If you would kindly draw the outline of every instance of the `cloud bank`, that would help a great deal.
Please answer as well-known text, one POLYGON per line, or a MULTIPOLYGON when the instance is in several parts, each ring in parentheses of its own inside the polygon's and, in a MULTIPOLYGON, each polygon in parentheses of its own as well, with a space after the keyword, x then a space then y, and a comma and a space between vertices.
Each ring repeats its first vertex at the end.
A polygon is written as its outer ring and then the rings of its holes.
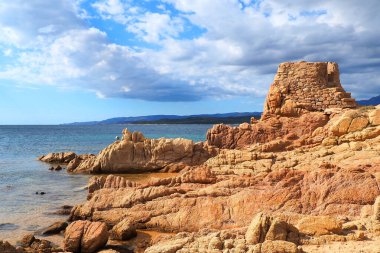
POLYGON ((116 97, 140 99, 150 101, 194 101, 210 98, 219 99, 243 96, 264 96, 279 63, 285 61, 305 60, 310 61, 336 61, 341 65, 342 84, 358 98, 369 97, 380 92, 380 51, 379 28, 380 18, 377 12, 380 6, 378 0, 368 1, 315 1, 299 0, 295 1, 207 0, 164 0, 160 1, 104 0, 95 1, 71 0, 44 1, 40 0, 25 1, 15 0, 0 2, 0 79, 13 81, 21 85, 50 85, 62 88, 90 90, 100 97, 116 97))

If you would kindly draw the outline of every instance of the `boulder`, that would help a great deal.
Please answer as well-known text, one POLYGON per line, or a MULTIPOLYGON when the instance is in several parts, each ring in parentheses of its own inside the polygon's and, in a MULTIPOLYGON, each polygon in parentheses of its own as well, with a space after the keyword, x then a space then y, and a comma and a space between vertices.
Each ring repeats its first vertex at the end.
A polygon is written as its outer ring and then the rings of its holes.
POLYGON ((247 243, 250 244, 255 244, 260 243, 265 241, 265 237, 270 227, 271 223, 271 219, 267 216, 262 213, 258 213, 252 220, 249 226, 248 227, 245 237, 247 243))
POLYGON ((33 234, 28 234, 24 236, 23 236, 20 242, 21 246, 25 248, 28 247, 32 246, 31 245, 35 240, 35 238, 33 234))
POLYGON ((298 222, 297 227, 300 233, 307 235, 314 235, 321 236, 319 235, 337 234, 341 234, 342 232, 342 222, 337 220, 336 218, 327 216, 309 216, 303 218, 298 222))
POLYGON ((277 241, 277 240, 290 241, 294 243, 298 243, 299 239, 298 229, 289 224, 276 218, 264 215, 263 213, 259 213, 255 215, 248 227, 245 237, 247 244, 253 244, 262 243, 266 241, 266 240, 277 241))
POLYGON ((283 241, 274 241, 268 240, 261 244, 261 253, 297 253, 298 251, 297 245, 291 242, 283 241))
POLYGON ((52 252, 53 246, 53 245, 50 241, 38 239, 35 239, 30 246, 31 252, 48 253, 52 252))
POLYGON ((66 229, 64 241, 64 250, 76 253, 92 253, 98 250, 103 248, 106 244, 108 240, 108 234, 107 225, 102 222, 80 221, 75 221, 69 225, 66 229))
POLYGON ((348 132, 354 132, 359 131, 363 129, 367 126, 369 122, 367 117, 363 116, 358 116, 360 117, 353 118, 348 129, 348 132))
POLYGON ((25 251, 21 248, 17 248, 11 245, 9 242, 0 240, 0 252, 3 253, 24 253, 25 251))
POLYGON ((110 235, 111 239, 120 240, 127 240, 136 236, 137 235, 136 228, 135 224, 129 219, 124 219, 121 221, 113 227, 110 233, 110 235))

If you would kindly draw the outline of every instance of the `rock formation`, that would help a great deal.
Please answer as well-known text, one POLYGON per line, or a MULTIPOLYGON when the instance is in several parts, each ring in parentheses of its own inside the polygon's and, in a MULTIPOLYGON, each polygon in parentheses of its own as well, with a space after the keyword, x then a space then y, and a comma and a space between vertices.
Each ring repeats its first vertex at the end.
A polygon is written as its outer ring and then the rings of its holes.
POLYGON ((350 94, 345 92, 340 82, 338 64, 331 62, 318 62, 314 63, 306 62, 296 62, 292 63, 281 63, 268 93, 265 103, 261 121, 252 120, 250 124, 244 123, 237 127, 233 127, 222 125, 218 125, 209 130, 207 134, 207 141, 209 145, 216 146, 220 148, 238 148, 257 143, 263 143, 277 139, 288 139, 288 145, 283 145, 283 147, 293 148, 311 142, 308 140, 315 129, 322 126, 327 123, 329 119, 326 114, 331 114, 332 111, 347 108, 356 108, 357 104, 350 94))
MULTIPOLYGON (((115 175, 93 177, 89 184, 88 200, 72 209, 70 219, 73 223, 66 229, 65 248, 75 250, 86 245, 81 238, 89 224, 100 222, 104 232, 114 240, 128 240, 143 231, 157 231, 165 234, 150 240, 149 245, 135 246, 135 252, 269 252, 335 252, 323 247, 331 242, 353 252, 360 252, 360 241, 367 241, 366 252, 379 252, 380 234, 380 106, 356 108, 356 102, 343 89, 340 83, 337 63, 312 63, 300 62, 281 64, 266 100, 263 117, 236 127, 217 125, 208 131, 206 143, 196 143, 182 139, 145 139, 141 133, 124 131, 122 140, 112 144, 95 156, 73 162, 75 158, 70 161, 73 172, 106 173, 161 171, 181 171, 177 176, 161 179, 153 179, 146 183, 136 183, 115 175), (317 245, 317 251, 312 250, 317 245)), ((91 238, 95 238, 98 233, 92 233, 91 238)))
POLYGON ((281 63, 271 86, 264 105, 263 119, 276 115, 287 116, 295 116, 312 111, 323 111, 328 108, 354 108, 357 106, 354 98, 352 98, 350 93, 345 92, 340 82, 338 64, 333 62, 318 62, 314 63, 306 62, 281 63))
POLYGON ((69 169, 73 172, 81 173, 122 173, 145 172, 161 170, 162 171, 177 171, 182 169, 187 166, 193 166, 202 164, 209 158, 217 153, 217 149, 209 146, 203 142, 195 143, 193 141, 179 138, 173 139, 167 139, 163 138, 157 139, 147 139, 139 132, 130 133, 126 128, 123 132, 122 140, 114 142, 96 156, 84 160, 76 164, 76 167, 72 164, 69 169))
POLYGON ((108 240, 108 230, 106 224, 101 222, 79 221, 75 221, 68 226, 65 233, 64 246, 65 244, 65 251, 76 253, 93 253, 97 251, 105 246, 108 240))

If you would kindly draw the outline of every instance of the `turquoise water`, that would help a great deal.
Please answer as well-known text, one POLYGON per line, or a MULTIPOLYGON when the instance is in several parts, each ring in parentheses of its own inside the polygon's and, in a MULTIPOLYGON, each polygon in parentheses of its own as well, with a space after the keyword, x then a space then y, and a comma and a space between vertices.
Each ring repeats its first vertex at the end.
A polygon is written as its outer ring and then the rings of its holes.
POLYGON ((114 141, 115 136, 121 136, 121 132, 125 127, 132 131, 141 131, 146 137, 153 138, 165 137, 170 138, 180 137, 200 141, 205 140, 206 131, 211 125, 102 125, 98 126, 0 126, 0 240, 5 239, 15 242, 22 234, 39 229, 56 221, 67 218, 49 214, 62 205, 74 205, 84 201, 86 197, 86 192, 83 188, 87 185, 88 175, 70 175, 64 171, 56 172, 48 171, 49 165, 36 160, 38 156, 51 152, 72 151, 78 153, 96 153, 114 141), (35 195, 37 191, 45 191, 46 195, 35 195))

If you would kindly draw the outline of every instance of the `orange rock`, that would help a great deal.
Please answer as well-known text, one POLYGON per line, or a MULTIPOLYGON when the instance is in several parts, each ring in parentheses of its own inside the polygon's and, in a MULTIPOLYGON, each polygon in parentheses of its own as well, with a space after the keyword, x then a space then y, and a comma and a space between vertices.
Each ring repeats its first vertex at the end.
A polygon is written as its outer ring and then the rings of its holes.
POLYGON ((352 132, 359 131, 363 129, 367 126, 369 122, 367 117, 362 116, 360 117, 353 118, 351 123, 348 129, 348 132, 352 132))
POLYGON ((85 253, 92 253, 97 251, 105 246, 108 240, 108 232, 106 223, 101 222, 79 221, 75 221, 66 228, 64 242, 64 249, 71 252, 78 253, 80 252, 85 253))
POLYGON ((370 124, 375 125, 375 126, 380 125, 380 109, 375 109, 377 110, 372 111, 369 116, 369 118, 370 124))
POLYGON ((187 166, 200 165, 209 158, 217 153, 217 149, 209 146, 204 143, 195 143, 191 140, 179 138, 173 139, 146 139, 141 133, 137 132, 132 133, 125 129, 123 131, 123 137, 121 141, 117 141, 103 150, 95 157, 91 157, 82 161, 73 171, 79 173, 121 173, 144 172, 162 170, 170 170, 171 167, 180 170, 187 166))
POLYGON ((376 221, 380 221, 380 197, 379 195, 376 199, 375 204, 374 202, 373 213, 373 219, 376 221))
POLYGON ((336 218, 325 216, 310 216, 302 218, 299 222, 298 221, 297 228, 298 228, 300 233, 307 235, 316 235, 321 236, 319 235, 336 234, 340 234, 342 231, 342 222, 338 221, 336 218))
POLYGON ((261 253, 296 253, 298 252, 297 245, 296 245, 293 243, 285 241, 274 241, 268 240, 263 243, 261 247, 261 253))

